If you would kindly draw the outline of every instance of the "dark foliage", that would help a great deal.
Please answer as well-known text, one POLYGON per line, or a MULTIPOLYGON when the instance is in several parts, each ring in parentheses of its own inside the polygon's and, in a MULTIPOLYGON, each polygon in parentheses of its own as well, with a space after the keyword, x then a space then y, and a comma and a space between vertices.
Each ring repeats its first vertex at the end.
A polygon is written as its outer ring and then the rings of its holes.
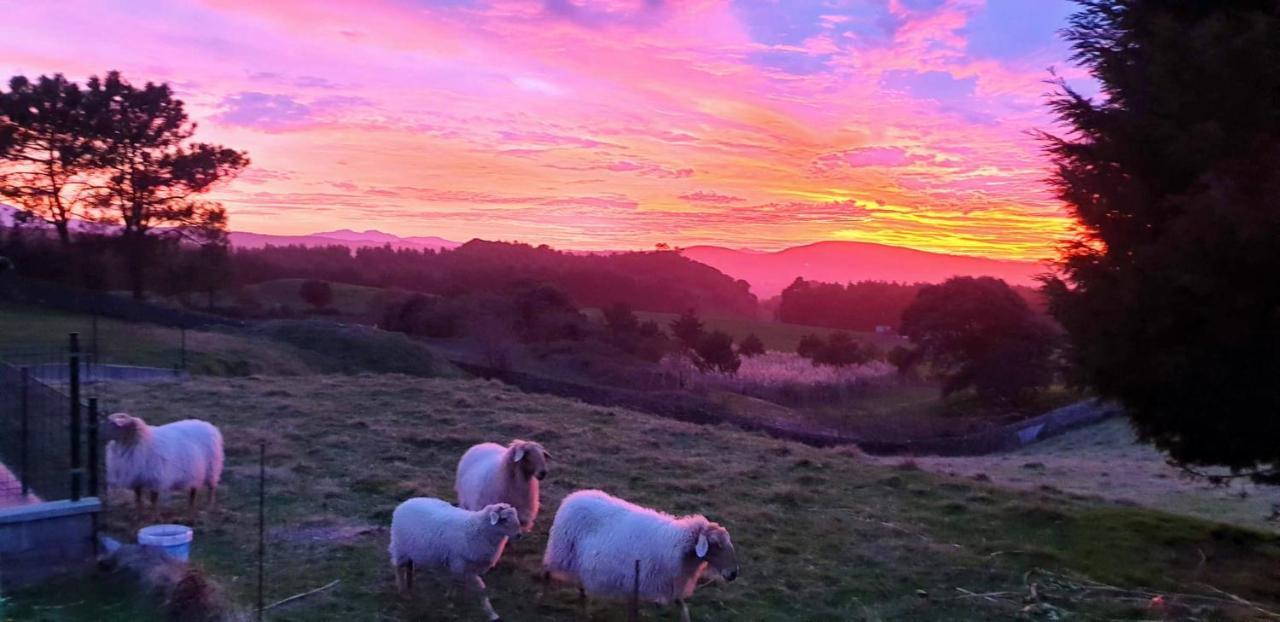
POLYGON ((886 360, 895 367, 900 375, 909 377, 916 375, 920 357, 918 350, 910 347, 900 345, 892 348, 886 355, 886 360))
POLYGON ((805 358, 814 358, 819 351, 825 346, 825 341, 818 334, 805 334, 799 341, 797 347, 797 354, 805 358))
POLYGON ((702 311, 753 317, 756 301, 745 282, 734 280, 712 268, 670 252, 645 252, 590 255, 559 252, 546 247, 534 247, 524 244, 474 240, 454 250, 440 252, 370 247, 352 251, 345 247, 310 248, 298 247, 273 247, 235 250, 233 258, 239 278, 247 284, 282 278, 313 278, 339 282, 402 289, 449 296, 506 291, 521 283, 545 283, 564 291, 577 306, 603 308, 619 302, 644 311, 678 312, 692 306, 702 311))
POLYGON ((835 367, 841 367, 864 364, 877 357, 878 353, 873 346, 861 344, 848 333, 842 332, 835 332, 828 335, 826 341, 816 335, 807 335, 803 337, 798 345, 797 352, 800 356, 811 359, 815 365, 823 365, 835 367))
POLYGON ((678 342, 688 349, 696 349, 703 339, 704 333, 703 324, 694 309, 688 309, 677 318, 671 322, 671 333, 678 342))
MULTIPOLYGON (((23 210, 24 225, 51 223, 64 250, 63 259, 81 260, 89 253, 100 259, 97 249, 68 250, 77 234, 70 226, 74 218, 94 223, 98 229, 88 237, 111 240, 110 249, 118 253, 128 285, 136 299, 142 297, 149 278, 168 279, 158 287, 172 287, 179 276, 167 262, 181 239, 204 245, 225 245, 226 213, 218 203, 200 199, 220 181, 234 176, 249 163, 244 153, 216 145, 191 142, 196 125, 188 120, 184 105, 166 84, 132 85, 114 71, 101 78, 93 77, 82 87, 56 74, 32 81, 21 75, 10 79, 8 91, 0 89, 0 196, 16 201, 23 210)), ((76 260, 68 272, 88 282, 89 275, 78 271, 86 267, 76 260)))
POLYGON ((1069 358, 1080 378, 1103 396, 1121 401, 1142 435, 1185 465, 1223 465, 1277 483, 1280 444, 1280 291, 1270 277, 1280 271, 1280 32, 1280 4, 1273 0, 1091 0, 1073 17, 1067 32, 1077 60, 1100 82, 1104 98, 1093 102, 1061 84, 1052 108, 1071 133, 1063 137, 1043 135, 1057 168, 1053 180, 1083 234, 1061 257, 1062 279, 1046 283, 1052 311, 1070 336, 1069 358))
POLYGON ((735 374, 741 365, 741 360, 738 354, 734 351, 732 337, 726 333, 717 330, 702 335, 695 349, 698 358, 702 367, 724 373, 735 374))
POLYGON ((321 280, 309 279, 301 283, 299 289, 299 296, 303 301, 317 309, 322 309, 328 306, 332 302, 333 296, 333 291, 329 282, 321 280))
POLYGON ((1025 301, 1002 280, 988 277, 955 277, 939 285, 925 287, 904 313, 902 331, 918 349, 919 355, 943 380, 943 395, 972 387, 986 401, 999 402, 1019 399, 1052 382, 1053 329, 1032 311, 1025 301))
MULTIPOLYGON (((874 331, 881 326, 887 326, 894 330, 899 330, 902 313, 914 300, 920 289, 928 285, 923 283, 910 284, 876 281, 864 281, 845 284, 817 282, 798 278, 779 296, 776 317, 783 322, 866 332, 874 331)), ((1038 312, 1045 312, 1045 305, 1042 294, 1036 290, 1024 287, 1013 287, 1038 312)))
POLYGON ((740 356, 747 357, 752 357, 762 355, 766 353, 765 346, 758 336, 753 333, 747 335, 739 342, 737 351, 740 356))

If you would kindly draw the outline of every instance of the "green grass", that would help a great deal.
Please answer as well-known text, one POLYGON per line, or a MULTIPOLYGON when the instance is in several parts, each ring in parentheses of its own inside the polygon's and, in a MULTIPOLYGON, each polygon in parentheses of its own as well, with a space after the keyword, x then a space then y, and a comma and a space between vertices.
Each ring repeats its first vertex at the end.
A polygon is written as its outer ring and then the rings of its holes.
MULTIPOLYGON (((245 289, 252 293, 264 306, 279 305, 286 305, 296 310, 307 311, 313 308, 298 295, 303 279, 279 279, 247 286, 245 289)), ((383 288, 330 282, 333 298, 329 307, 344 315, 362 315, 368 312, 371 304, 374 300, 389 291, 383 288)))
MULTIPOLYGON (((404 335, 356 325, 345 325, 323 320, 282 320, 261 323, 247 329, 227 328, 185 331, 185 369, 195 375, 244 376, 255 374, 297 375, 318 373, 395 372, 423 376, 457 377, 463 375, 424 345, 404 335)), ((0 303, 0 356, 36 351, 59 356, 67 351, 69 332, 79 332, 83 351, 94 351, 92 319, 86 315, 0 303)), ((148 324, 98 319, 96 347, 100 363, 176 368, 183 362, 183 334, 177 329, 148 324)))
MULTIPOLYGON (((253 602, 258 443, 266 443, 268 483, 267 602, 342 580, 334 589, 270 613, 273 620, 389 619, 480 620, 479 606, 469 597, 447 596, 439 584, 424 580, 411 600, 397 598, 386 554, 387 526, 392 509, 403 499, 424 494, 450 499, 456 459, 474 442, 520 437, 541 440, 556 457, 544 486, 544 511, 531 538, 515 543, 487 578, 496 608, 509 620, 575 620, 576 593, 559 586, 537 600, 540 555, 556 504, 572 490, 594 487, 674 513, 702 512, 730 529, 743 565, 738 582, 703 586, 690 602, 697 620, 956 620, 1023 619, 1024 574, 1037 568, 1084 575, 1117 586, 1188 592, 1199 581, 1264 604, 1280 602, 1280 542, 1272 535, 1044 490, 1015 494, 973 480, 941 477, 913 469, 876 466, 849 452, 811 448, 723 427, 704 427, 547 396, 529 395, 492 381, 424 379, 393 375, 195 378, 167 385, 115 386, 110 402, 156 423, 180 417, 202 417, 223 428, 228 458, 221 506, 198 520, 193 556, 242 603, 253 602), (1016 594, 996 602, 962 596, 958 589, 1016 594)), ((1142 618, 1146 603, 1108 599, 1105 594, 1084 599, 1051 601, 1083 619, 1142 618)), ((62 587, 11 594, 15 620, 36 610, 96 596, 62 587)), ((114 496, 106 525, 115 533, 127 533, 127 496, 114 496)), ((589 611, 594 620, 624 621, 624 605, 593 601, 589 611)), ((169 498, 167 519, 181 519, 181 500, 169 498)), ((669 619, 673 612, 647 608, 645 619, 669 619)), ((1204 619, 1230 619, 1231 611, 1205 613, 1204 619)), ((60 619, 112 619, 70 615, 60 619)))
MULTIPOLYGON (((751 334, 757 334, 767 349, 786 352, 794 352, 801 338, 808 334, 816 334, 824 338, 832 332, 847 332, 860 342, 873 344, 885 351, 903 342, 897 336, 855 331, 840 331, 836 329, 745 318, 709 318, 702 318, 705 330, 719 330, 727 333, 737 340, 751 334)), ((677 318, 679 314, 642 311, 637 311, 636 316, 642 321, 654 321, 665 330, 669 330, 670 323, 677 318)), ((589 308, 582 310, 594 321, 603 321, 600 309, 589 308)))

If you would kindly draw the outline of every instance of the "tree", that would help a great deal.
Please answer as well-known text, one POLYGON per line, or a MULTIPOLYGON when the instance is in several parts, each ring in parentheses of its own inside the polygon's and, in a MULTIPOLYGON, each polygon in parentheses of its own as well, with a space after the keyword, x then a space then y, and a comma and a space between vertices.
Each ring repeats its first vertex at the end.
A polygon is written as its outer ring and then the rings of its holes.
POLYGON ((197 126, 188 119, 183 102, 174 98, 169 85, 149 83, 137 88, 121 78, 118 72, 111 72, 104 79, 91 78, 85 88, 96 136, 102 143, 95 162, 103 179, 95 187, 97 204, 103 211, 103 219, 120 226, 119 243, 134 298, 142 299, 148 266, 159 246, 157 238, 177 236, 202 242, 217 239, 226 229, 226 212, 219 203, 200 199, 219 182, 235 176, 249 164, 245 153, 213 144, 189 142, 197 126))
POLYGON ((617 302, 603 309, 603 317, 608 330, 615 336, 628 335, 639 332, 640 322, 636 315, 630 306, 623 302, 617 302))
POLYGON ((703 324, 693 309, 689 309, 670 323, 672 335, 688 349, 696 349, 704 334, 703 324))
POLYGON ((824 341, 818 334, 805 334, 799 341, 797 347, 797 354, 802 357, 812 359, 825 345, 824 341))
POLYGON ((1280 269, 1280 63, 1280 12, 1274 0, 1089 0, 1071 19, 1066 34, 1077 62, 1089 70, 1103 91, 1097 102, 1060 83, 1052 109, 1071 133, 1064 136, 1042 135, 1055 164, 1053 183, 1078 225, 1080 236, 1060 257, 1060 277, 1046 282, 1051 311, 1069 336, 1068 357, 1078 381, 1123 404, 1139 434, 1186 467, 1220 465, 1265 482, 1280 484, 1280 290, 1271 279, 1280 269))
POLYGON ((716 330, 702 336, 695 350, 700 363, 700 367, 712 369, 727 374, 735 374, 742 363, 738 354, 734 351, 732 337, 726 333, 716 330))
POLYGON ((332 302, 333 295, 330 283, 326 281, 310 279, 302 282, 299 289, 299 296, 305 302, 311 305, 318 310, 325 308, 332 302))
POLYGON ((753 333, 743 338, 738 345, 738 355, 745 357, 752 357, 765 354, 766 350, 764 345, 758 336, 753 333))
POLYGON ((920 355, 943 380, 943 395, 973 387, 982 399, 993 402, 1016 400, 1031 391, 1047 385, 1052 379, 1053 332, 1049 326, 1036 316, 1024 299, 1003 281, 989 277, 955 277, 942 284, 924 287, 903 314, 902 331, 916 346, 920 355))
POLYGON ((917 366, 919 362, 919 353, 913 348, 901 345, 897 345, 890 349, 886 356, 887 361, 895 367, 900 376, 909 377, 915 376, 917 372, 917 366))
POLYGON ((814 364, 841 367, 864 364, 872 358, 873 352, 871 348, 861 346, 848 332, 838 331, 828 335, 826 343, 815 351, 812 357, 814 364))
POLYGON ((70 223, 79 213, 78 202, 93 169, 93 159, 98 153, 84 91, 75 83, 69 81, 60 74, 41 76, 33 82, 24 76, 14 76, 9 82, 9 91, 0 90, 0 196, 17 203, 21 208, 54 226, 61 244, 65 247, 71 244, 70 223))

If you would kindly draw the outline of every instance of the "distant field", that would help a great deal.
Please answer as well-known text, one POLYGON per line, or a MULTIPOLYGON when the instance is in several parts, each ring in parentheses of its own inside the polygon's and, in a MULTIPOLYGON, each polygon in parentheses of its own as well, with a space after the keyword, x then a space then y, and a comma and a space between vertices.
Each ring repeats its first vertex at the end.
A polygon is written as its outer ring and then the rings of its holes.
MULTIPOLYGON (((268 281, 244 286, 243 290, 265 308, 285 306, 299 313, 311 312, 314 308, 302 299, 299 293, 301 285, 305 279, 289 278, 268 281)), ((389 291, 385 288, 330 282, 333 298, 328 307, 345 316, 364 316, 370 309, 370 305, 376 297, 389 291)), ((233 307, 238 303, 232 291, 225 290, 214 294, 214 304, 218 307, 233 307)), ((203 309, 208 303, 207 297, 199 292, 188 295, 188 302, 197 310, 203 309)), ((152 296, 148 300, 153 303, 176 307, 181 305, 177 299, 152 296)), ((117 291, 116 295, 129 296, 129 292, 117 291)))
MULTIPOLYGON (((897 335, 882 335, 868 332, 842 331, 835 329, 744 318, 709 318, 701 318, 707 330, 721 330, 740 340, 749 334, 756 334, 765 345, 766 349, 789 352, 794 352, 801 338, 808 334, 817 334, 824 337, 833 332, 847 332, 863 343, 870 343, 885 351, 903 342, 897 335)), ((653 320, 665 330, 680 314, 642 311, 637 311, 636 315, 643 321, 653 320)), ((583 309, 587 315, 596 321, 603 321, 600 309, 583 309)))
MULTIPOLYGON (((542 440, 556 456, 544 488, 544 511, 532 536, 511 546, 499 566, 486 577, 495 606, 505 619, 528 621, 580 619, 574 590, 555 586, 539 601, 539 558, 557 502, 574 489, 595 487, 677 513, 704 512, 730 529, 740 553, 743 573, 736 583, 703 586, 690 601, 694 618, 701 621, 956 620, 1025 619, 1028 572, 1090 577, 1116 587, 1203 592, 1200 581, 1270 607, 1280 600, 1280 541, 1273 535, 1083 498, 1049 489, 1015 493, 969 479, 945 478, 914 470, 877 466, 849 453, 811 448, 723 427, 704 427, 542 395, 529 395, 495 382, 430 380, 391 375, 199 378, 165 385, 118 386, 110 401, 157 424, 179 417, 200 417, 221 426, 227 441, 228 464, 221 504, 197 523, 193 556, 242 603, 253 602, 257 443, 267 443, 268 505, 267 602, 341 580, 335 588, 270 613, 275 620, 392 619, 481 620, 476 602, 426 580, 409 601, 396 597, 386 553, 388 516, 407 496, 432 495, 450 499, 456 458, 474 442, 522 437, 542 440)), ((14 620, 132 620, 116 595, 87 590, 82 580, 9 595, 14 620)), ((1110 598, 1107 593, 1073 593, 1053 582, 1040 582, 1037 598, 1070 619, 1148 619, 1147 598, 1110 598)), ((117 535, 127 533, 127 495, 114 496, 106 528, 117 535)), ((626 619, 625 606, 593 601, 589 619, 611 622, 626 619)), ((646 607, 644 620, 674 619, 673 611, 646 607)), ((169 498, 166 519, 179 520, 183 501, 169 498)), ((1226 611, 1210 609, 1201 619, 1228 619, 1226 611)))
MULTIPOLYGON (((432 376, 458 376, 460 372, 440 360, 426 346, 403 335, 357 326, 346 327, 327 321, 279 321, 261 323, 246 329, 187 330, 185 337, 185 370, 193 374, 228 376, 259 374, 290 375, 366 371, 392 371, 432 376)), ((91 316, 0 302, 0 360, 23 362, 49 362, 49 357, 61 358, 68 350, 68 333, 79 332, 83 352, 98 352, 100 363, 176 368, 184 362, 183 334, 179 329, 107 319, 98 319, 96 347, 91 316)))
POLYGON ((969 476, 984 474, 998 485, 1024 489, 1034 489, 1049 486, 1072 493, 1085 494, 1263 530, 1280 531, 1280 524, 1269 518, 1280 503, 1280 488, 1237 482, 1228 487, 1214 486, 1205 481, 1188 478, 1179 470, 1166 464, 1165 456, 1149 445, 1139 444, 1127 421, 1120 417, 1031 445, 1017 452, 990 456, 955 458, 916 458, 916 462, 926 470, 969 476))

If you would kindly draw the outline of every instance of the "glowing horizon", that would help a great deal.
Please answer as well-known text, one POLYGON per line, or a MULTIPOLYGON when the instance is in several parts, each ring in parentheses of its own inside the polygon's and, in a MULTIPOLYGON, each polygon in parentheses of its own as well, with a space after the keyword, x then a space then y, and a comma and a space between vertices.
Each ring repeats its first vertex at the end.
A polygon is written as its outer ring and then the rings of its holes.
POLYGON ((633 0, 511 2, 506 0, 381 0, 317 3, 306 0, 70 1, 56 3, 4 3, 6 19, 0 26, 0 69, 5 75, 61 72, 76 81, 117 68, 132 82, 169 81, 201 127, 195 138, 249 151, 253 166, 214 195, 228 206, 233 230, 290 235, 345 228, 448 238, 519 240, 587 250, 711 244, 769 250, 827 240, 867 241, 930 251, 1008 259, 1043 259, 1069 231, 1069 220, 1044 183, 1047 167, 1030 130, 1053 128, 1044 105, 1049 67, 1088 88, 1056 35, 1072 5, 1065 0, 883 0, 754 2, 633 0))

